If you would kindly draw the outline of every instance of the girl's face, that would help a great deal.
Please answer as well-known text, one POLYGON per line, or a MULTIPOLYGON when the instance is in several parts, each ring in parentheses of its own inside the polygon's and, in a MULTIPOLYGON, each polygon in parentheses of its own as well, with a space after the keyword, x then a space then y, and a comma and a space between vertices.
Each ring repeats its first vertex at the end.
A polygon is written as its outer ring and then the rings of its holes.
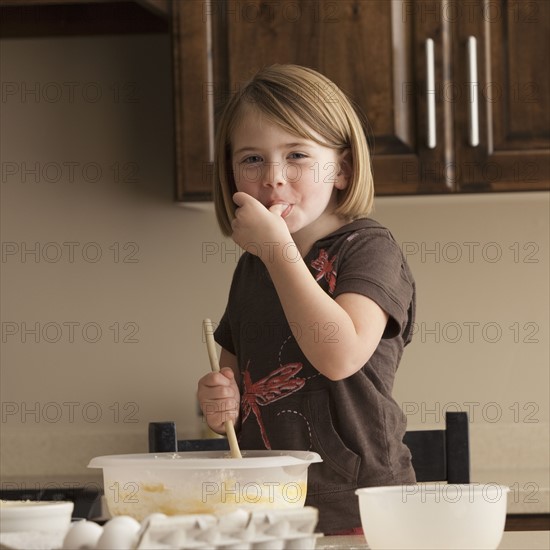
POLYGON ((287 206, 282 215, 292 235, 304 230, 322 228, 327 218, 336 217, 333 213, 337 205, 336 190, 345 189, 348 180, 347 165, 342 164, 341 155, 335 150, 287 132, 264 117, 258 110, 247 108, 232 135, 232 163, 235 183, 237 190, 249 194, 268 208, 277 203, 281 203, 287 206))

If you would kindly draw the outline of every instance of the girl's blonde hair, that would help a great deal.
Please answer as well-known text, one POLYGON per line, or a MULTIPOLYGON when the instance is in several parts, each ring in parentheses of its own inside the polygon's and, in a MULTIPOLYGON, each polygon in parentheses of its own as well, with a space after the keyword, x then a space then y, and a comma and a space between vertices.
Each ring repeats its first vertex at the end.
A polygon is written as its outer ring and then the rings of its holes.
POLYGON ((233 194, 237 191, 233 175, 232 162, 231 137, 245 109, 252 107, 258 110, 273 123, 289 133, 335 149, 341 152, 349 150, 351 172, 348 186, 338 193, 338 205, 334 213, 344 218, 351 220, 367 216, 372 209, 374 190, 369 151, 364 128, 349 99, 332 81, 312 69, 295 65, 273 65, 261 70, 230 99, 222 114, 216 134, 214 169, 214 198, 217 220, 223 234, 228 235, 232 233, 231 225, 236 207, 232 199, 233 194), (320 141, 311 131, 322 137, 324 141, 320 141))

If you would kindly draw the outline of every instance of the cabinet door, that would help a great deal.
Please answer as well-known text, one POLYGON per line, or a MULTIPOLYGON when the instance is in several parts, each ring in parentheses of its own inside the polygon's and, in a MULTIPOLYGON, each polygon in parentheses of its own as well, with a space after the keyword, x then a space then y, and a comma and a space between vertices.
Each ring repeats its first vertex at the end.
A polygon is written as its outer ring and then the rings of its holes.
POLYGON ((309 66, 325 74, 347 93, 367 118, 377 194, 439 192, 448 190, 445 167, 450 149, 445 129, 448 115, 444 104, 436 103, 434 117, 436 142, 433 148, 428 147, 426 75, 426 39, 434 39, 435 60, 433 66, 436 81, 443 81, 446 50, 441 15, 441 0, 424 0, 412 2, 408 0, 377 1, 353 0, 305 0, 289 2, 267 2, 260 0, 214 2, 214 74, 219 77, 216 105, 220 106, 231 91, 235 91, 261 67, 274 63, 293 63, 309 66), (423 162, 434 168, 425 169, 423 162))
POLYGON ((214 123, 211 105, 211 88, 212 84, 211 67, 211 48, 208 3, 196 0, 172 0, 172 31, 175 143, 176 199, 182 201, 211 199, 213 151, 213 133, 214 123))
POLYGON ((472 0, 466 3, 454 5, 447 15, 457 20, 457 34, 453 56, 455 63, 455 85, 448 91, 447 100, 455 104, 456 165, 458 189, 462 191, 503 191, 549 189, 550 175, 550 64, 548 58, 548 38, 550 34, 550 2, 546 0, 472 0), (476 126, 479 130, 479 140, 475 140, 476 126))

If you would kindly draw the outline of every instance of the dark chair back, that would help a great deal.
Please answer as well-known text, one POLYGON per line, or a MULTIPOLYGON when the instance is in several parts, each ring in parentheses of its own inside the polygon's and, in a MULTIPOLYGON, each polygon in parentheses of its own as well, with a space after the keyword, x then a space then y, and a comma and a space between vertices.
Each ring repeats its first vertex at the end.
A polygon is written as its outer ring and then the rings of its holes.
POLYGON ((153 422, 149 423, 149 453, 172 452, 207 451, 224 450, 229 450, 229 444, 225 437, 205 439, 183 440, 178 440, 175 422, 169 421, 165 422, 153 422))
POLYGON ((470 466, 468 417, 466 412, 446 412, 446 429, 430 430, 407 431, 403 440, 410 450, 412 457, 412 462, 418 482, 437 481, 446 481, 453 484, 470 483, 470 466))
MULTIPOLYGON (((409 431, 405 435, 403 441, 409 447, 412 457, 412 462, 418 482, 437 481, 444 481, 455 484, 470 483, 469 436, 467 412, 446 412, 446 429, 409 431)), ((189 440, 178 440, 176 430, 175 422, 151 422, 149 426, 149 452, 153 453, 166 452, 173 452, 229 450, 227 438, 220 438, 189 440)))

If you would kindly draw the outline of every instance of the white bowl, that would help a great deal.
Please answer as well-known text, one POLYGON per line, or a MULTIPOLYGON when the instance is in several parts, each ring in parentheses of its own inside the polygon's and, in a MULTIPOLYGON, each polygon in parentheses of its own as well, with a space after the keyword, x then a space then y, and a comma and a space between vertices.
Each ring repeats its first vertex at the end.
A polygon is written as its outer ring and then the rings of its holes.
POLYGON ((430 549, 447 550, 451 549, 462 550, 496 550, 499 544, 504 530, 506 512, 508 487, 495 484, 459 484, 427 483, 385 487, 362 488, 357 490, 362 524, 369 548, 373 550, 426 550, 430 549))
POLYGON ((41 531, 47 532, 62 531, 66 531, 70 526, 74 503, 65 501, 32 501, 0 500, 0 532, 18 532, 41 531))
POLYGON ((116 455, 93 458, 88 467, 103 469, 104 490, 109 511, 113 516, 128 515, 140 521, 152 513, 163 513, 167 515, 190 514, 209 514, 229 511, 239 508, 294 508, 303 507, 307 490, 307 470, 311 463, 320 462, 321 458, 318 454, 306 451, 242 451, 243 458, 230 458, 226 451, 202 451, 198 452, 116 455))

